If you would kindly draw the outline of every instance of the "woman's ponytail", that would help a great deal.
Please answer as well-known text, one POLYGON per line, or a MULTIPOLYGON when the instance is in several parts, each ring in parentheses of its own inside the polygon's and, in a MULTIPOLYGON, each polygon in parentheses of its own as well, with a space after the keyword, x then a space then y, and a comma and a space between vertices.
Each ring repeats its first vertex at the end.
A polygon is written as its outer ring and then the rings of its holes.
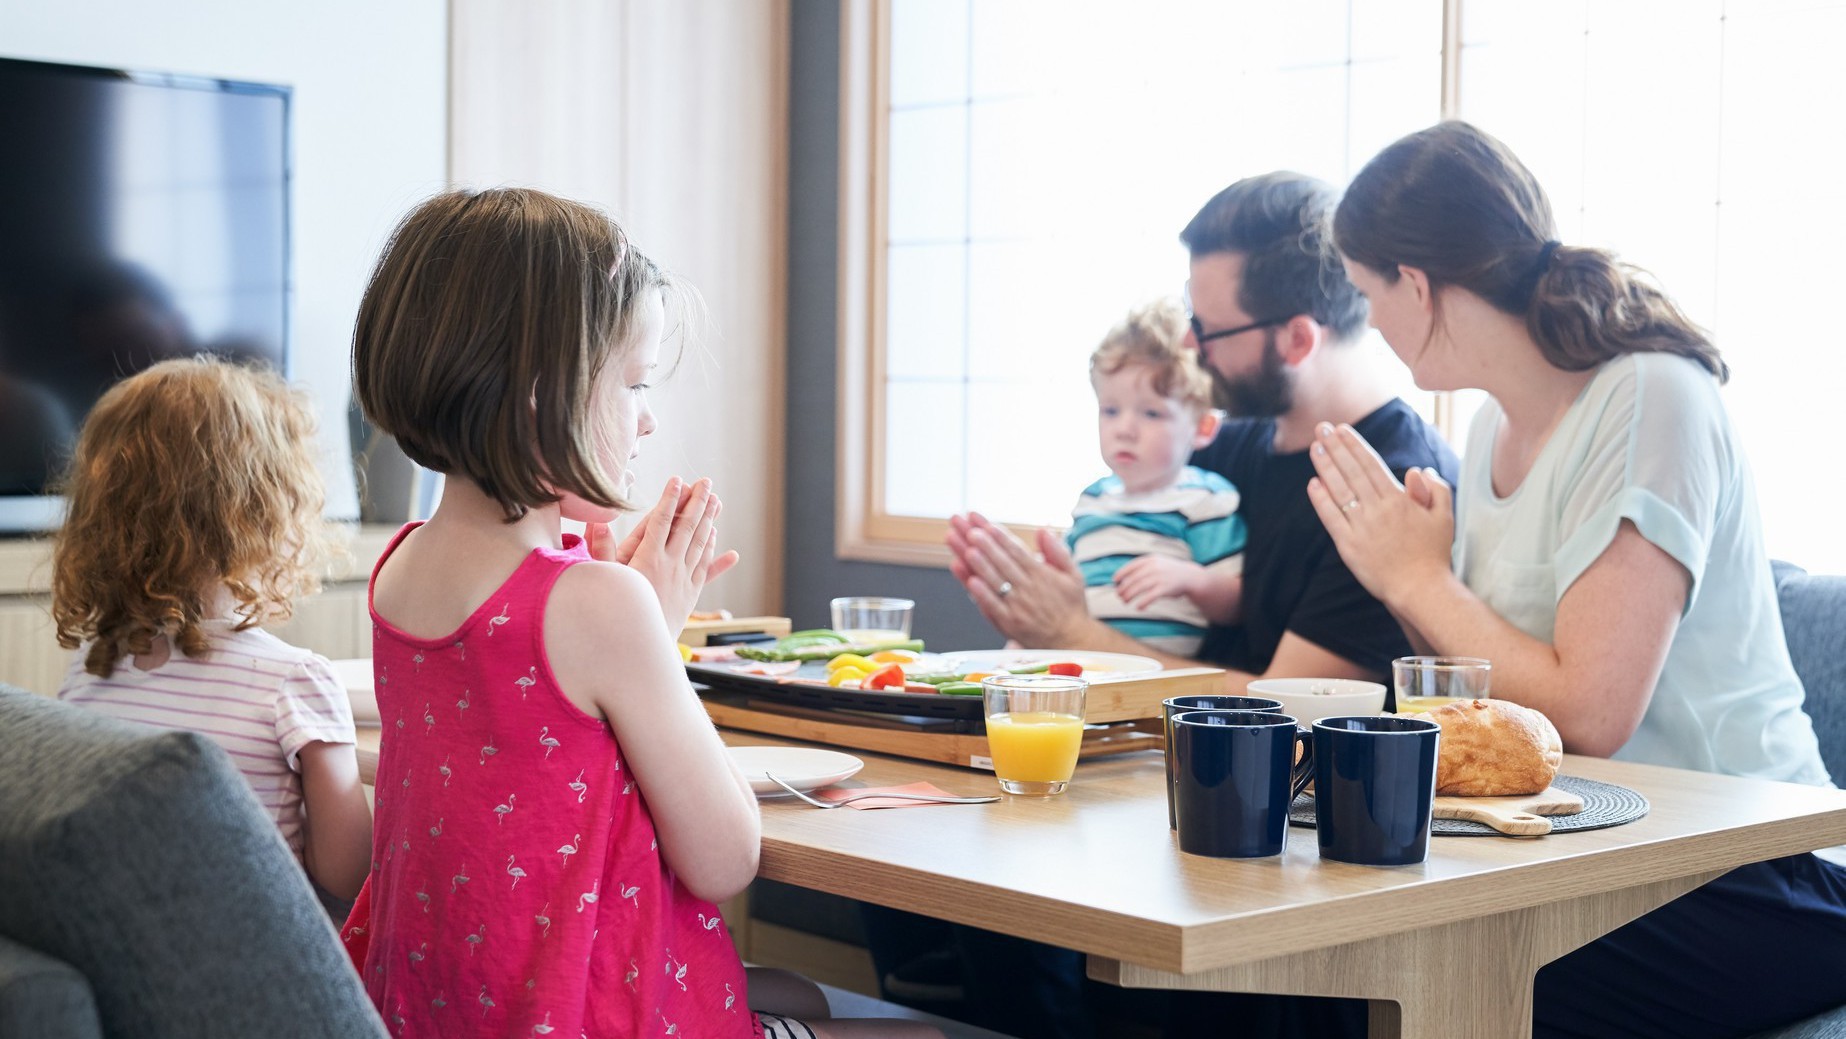
POLYGON ((1557 248, 1535 280, 1525 312, 1526 328, 1548 361, 1562 370, 1588 370, 1621 355, 1640 352, 1670 352, 1694 360, 1722 382, 1728 379, 1729 369, 1709 337, 1639 268, 1620 262, 1607 250, 1568 246, 1557 248))

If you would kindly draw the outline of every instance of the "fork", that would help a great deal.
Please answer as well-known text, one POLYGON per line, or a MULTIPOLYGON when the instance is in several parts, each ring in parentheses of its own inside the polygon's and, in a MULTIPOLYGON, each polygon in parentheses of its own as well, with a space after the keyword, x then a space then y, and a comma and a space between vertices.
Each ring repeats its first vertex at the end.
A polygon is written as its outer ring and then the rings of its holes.
POLYGON ((764 772, 765 777, 806 803, 819 808, 829 809, 842 807, 856 801, 874 798, 890 798, 932 803, 974 804, 1000 801, 998 796, 968 797, 883 792, 862 794, 835 800, 825 800, 812 797, 797 789, 770 773, 764 772))

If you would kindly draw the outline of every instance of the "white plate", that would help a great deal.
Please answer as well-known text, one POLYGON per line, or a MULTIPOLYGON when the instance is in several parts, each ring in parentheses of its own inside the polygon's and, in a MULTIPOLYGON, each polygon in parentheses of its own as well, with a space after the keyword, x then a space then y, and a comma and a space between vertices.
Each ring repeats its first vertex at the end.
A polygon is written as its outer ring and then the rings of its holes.
POLYGON ((985 670, 1003 670, 1040 664, 1063 662, 1075 663, 1083 666, 1085 677, 1096 678, 1101 677, 1114 678, 1162 670, 1162 666, 1157 659, 1135 655, 1077 650, 1016 650, 971 651, 946 654, 945 658, 950 670, 964 673, 985 670))
POLYGON ((787 791, 764 776, 769 772, 803 793, 841 781, 857 773, 863 766, 863 760, 848 754, 816 748, 748 746, 728 748, 730 753, 759 797, 787 795, 787 791))

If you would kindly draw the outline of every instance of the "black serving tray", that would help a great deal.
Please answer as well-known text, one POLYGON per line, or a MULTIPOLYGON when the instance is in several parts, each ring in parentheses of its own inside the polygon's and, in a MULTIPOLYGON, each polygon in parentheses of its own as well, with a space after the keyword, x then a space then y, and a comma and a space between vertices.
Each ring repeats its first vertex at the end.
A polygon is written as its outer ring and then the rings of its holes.
POLYGON ((687 662, 685 666, 689 679, 696 685, 728 693, 741 693, 757 699, 816 709, 867 712, 931 720, 952 720, 967 724, 956 729, 971 732, 984 732, 983 698, 979 696, 946 696, 939 694, 881 690, 874 691, 826 686, 826 661, 807 661, 795 672, 780 677, 738 673, 732 663, 687 662))

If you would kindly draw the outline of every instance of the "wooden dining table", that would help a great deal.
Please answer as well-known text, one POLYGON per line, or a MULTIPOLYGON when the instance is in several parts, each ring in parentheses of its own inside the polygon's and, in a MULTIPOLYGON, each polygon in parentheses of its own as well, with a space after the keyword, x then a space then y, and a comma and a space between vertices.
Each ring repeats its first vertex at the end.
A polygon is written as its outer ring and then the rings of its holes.
MULTIPOLYGON (((1633 788, 1651 802, 1647 815, 1626 825, 1528 838, 1437 836, 1421 865, 1381 868, 1321 860, 1313 830, 1291 828, 1283 855, 1244 861, 1182 854, 1167 824, 1163 759, 1156 751, 1082 762, 1066 794, 1048 798, 1009 797, 992 804, 821 810, 792 799, 764 801, 761 877, 1086 952, 1090 977, 1128 987, 1319 995, 1368 999, 1373 1037, 1530 1036, 1534 975, 1541 966, 1739 865, 1846 843, 1846 792, 1566 755, 1563 773, 1633 788)), ((995 792, 992 774, 861 752, 866 767, 846 785, 886 786, 926 781, 957 795, 995 792)), ((801 745, 777 738, 727 731, 729 745, 801 745)))

